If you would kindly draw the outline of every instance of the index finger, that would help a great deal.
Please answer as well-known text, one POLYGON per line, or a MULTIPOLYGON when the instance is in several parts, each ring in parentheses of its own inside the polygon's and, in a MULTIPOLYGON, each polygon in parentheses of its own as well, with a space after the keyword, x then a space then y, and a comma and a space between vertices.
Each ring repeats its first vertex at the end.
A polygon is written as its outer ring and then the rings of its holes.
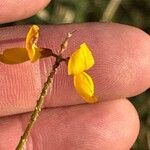
POLYGON ((23 19, 29 17, 33 15, 38 11, 44 8, 50 1, 51 0, 41 0, 43 1, 39 0, 12 0, 14 1, 8 0, 10 1, 6 0, 0 0, 0 23, 10 22, 13 21, 23 19))
MULTIPOLYGON (((84 24, 53 26, 41 26, 41 34, 39 44, 40 47, 45 47, 57 50, 60 48, 60 44, 67 33, 76 29, 78 31, 72 38, 69 43, 69 50, 65 53, 68 57, 81 43, 86 42, 92 50, 95 60, 95 65, 89 72, 95 83, 96 95, 99 96, 99 100, 116 99, 133 96, 142 92, 150 87, 150 40, 149 36, 140 30, 132 27, 116 24, 86 23, 88 24, 84 24)), ((0 116, 26 112, 33 110, 35 103, 39 96, 43 84, 46 80, 47 76, 51 69, 53 62, 52 58, 46 58, 31 64, 29 61, 22 64, 12 65, 0 64, 1 75, 0 78, 0 88, 1 86, 0 94, 1 98, 0 103, 0 116)), ((55 77, 53 86, 46 99, 44 107, 53 107, 80 104, 84 102, 77 94, 73 86, 73 82, 71 77, 67 75, 67 66, 62 63, 55 77)), ((18 26, 20 27, 2 28, 0 30, 0 49, 1 51, 7 48, 14 47, 20 47, 24 46, 26 33, 29 27, 18 26)))

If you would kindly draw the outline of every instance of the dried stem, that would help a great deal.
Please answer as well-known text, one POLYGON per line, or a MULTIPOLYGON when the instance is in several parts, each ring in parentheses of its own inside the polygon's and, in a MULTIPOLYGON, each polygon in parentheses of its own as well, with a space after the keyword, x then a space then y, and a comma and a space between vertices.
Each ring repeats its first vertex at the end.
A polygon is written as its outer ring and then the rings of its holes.
POLYGON ((68 44, 69 39, 71 38, 73 33, 77 31, 75 30, 67 34, 66 38, 64 40, 61 45, 61 49, 60 53, 62 54, 63 52, 67 50, 68 44))
POLYGON ((63 58, 62 55, 63 51, 67 49, 68 43, 69 38, 71 37, 73 32, 72 33, 68 33, 67 37, 65 39, 61 45, 61 50, 58 55, 53 53, 52 50, 48 49, 43 49, 43 51, 41 51, 42 55, 48 57, 48 56, 52 56, 56 58, 56 60, 53 66, 52 70, 49 75, 46 82, 45 81, 44 86, 41 92, 39 99, 38 98, 37 103, 33 112, 31 115, 29 122, 22 136, 21 137, 17 147, 16 146, 16 150, 22 150, 26 142, 27 142, 28 136, 30 134, 31 130, 39 115, 39 114, 41 111, 44 101, 45 98, 50 87, 52 86, 53 78, 55 74, 57 69, 62 61, 63 61, 67 62, 68 60, 68 56, 67 58, 63 58))
POLYGON ((56 59, 55 64, 53 66, 52 70, 49 75, 46 82, 45 81, 44 86, 41 93, 34 110, 32 114, 28 124, 25 130, 23 135, 22 136, 18 145, 16 148, 16 150, 22 150, 24 145, 27 141, 28 136, 33 126, 37 119, 37 117, 38 117, 41 110, 42 106, 44 102, 45 96, 46 96, 49 89, 52 84, 54 75, 55 75, 57 69, 62 61, 66 60, 60 56, 62 55, 58 55, 56 59))

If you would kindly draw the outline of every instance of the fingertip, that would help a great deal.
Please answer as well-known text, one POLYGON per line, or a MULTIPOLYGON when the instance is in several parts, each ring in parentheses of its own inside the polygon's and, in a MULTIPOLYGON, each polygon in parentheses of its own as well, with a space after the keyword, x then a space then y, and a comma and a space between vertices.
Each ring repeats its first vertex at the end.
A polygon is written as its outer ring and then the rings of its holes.
POLYGON ((95 81, 98 95, 102 97, 103 100, 107 100, 111 97, 113 99, 117 99, 123 97, 129 97, 134 96, 144 91, 150 87, 150 49, 150 36, 140 29, 130 26, 118 24, 111 23, 106 25, 102 25, 102 30, 98 36, 92 40, 101 42, 97 44, 93 43, 90 43, 91 48, 93 49, 96 63, 92 70, 90 71, 95 81))
POLYGON ((0 23, 3 23, 10 22, 22 19, 24 19, 33 15, 37 12, 45 7, 46 7, 46 5, 51 1, 49 0, 24 0, 26 1, 20 0, 15 0, 11 1, 5 0, 1 0, 0 3, 0 8, 1 12, 0 17, 0 23), (17 8, 17 12, 16 10, 17 8))

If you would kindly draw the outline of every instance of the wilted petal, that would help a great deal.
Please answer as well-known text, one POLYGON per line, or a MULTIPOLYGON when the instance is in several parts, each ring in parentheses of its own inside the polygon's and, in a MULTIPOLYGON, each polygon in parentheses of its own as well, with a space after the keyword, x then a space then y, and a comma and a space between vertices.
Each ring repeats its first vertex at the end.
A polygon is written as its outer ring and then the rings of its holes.
POLYGON ((28 60, 29 60, 28 54, 26 49, 24 48, 10 48, 12 49, 7 49, 2 53, 4 54, 0 54, 0 62, 2 62, 8 64, 15 64, 24 62, 28 60))
POLYGON ((91 52, 88 47, 84 42, 83 44, 81 44, 79 49, 74 52, 71 56, 68 63, 68 74, 71 75, 71 74, 76 75, 84 71, 89 69, 90 68, 94 65, 94 59, 91 52))
POLYGON ((87 73, 83 72, 79 74, 74 76, 74 85, 78 94, 87 102, 90 103, 95 103, 97 100, 95 96, 94 95, 94 84, 92 79, 87 73))
POLYGON ((26 40, 26 47, 28 54, 29 57, 32 62, 33 62, 40 58, 40 54, 41 56, 40 51, 41 49, 37 47, 37 44, 36 46, 39 36, 39 27, 37 25, 33 25, 30 29, 27 35, 26 40))

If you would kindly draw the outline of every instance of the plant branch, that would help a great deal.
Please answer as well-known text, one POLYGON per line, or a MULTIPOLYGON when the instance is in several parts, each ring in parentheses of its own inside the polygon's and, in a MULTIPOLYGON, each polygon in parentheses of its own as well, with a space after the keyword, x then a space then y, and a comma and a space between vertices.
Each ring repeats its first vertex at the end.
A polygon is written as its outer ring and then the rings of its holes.
POLYGON ((21 137, 17 147, 16 146, 16 150, 22 150, 24 146, 27 141, 28 135, 30 134, 31 130, 39 115, 41 111, 44 101, 45 98, 47 94, 49 89, 52 85, 53 81, 53 78, 56 73, 57 69, 62 61, 65 61, 63 62, 67 63, 69 59, 69 57, 65 58, 62 57, 62 53, 66 50, 67 50, 68 45, 68 41, 72 35, 75 31, 72 32, 67 34, 67 36, 64 40, 61 45, 61 49, 59 53, 58 54, 52 53, 54 52, 50 49, 45 48, 41 48, 41 52, 40 53, 42 54, 42 58, 45 57, 53 56, 56 59, 54 64, 52 68, 52 70, 49 75, 46 82, 45 81, 44 86, 41 92, 39 99, 38 99, 34 110, 32 114, 31 115, 29 122, 22 136, 21 137))
POLYGON ((16 150, 22 150, 24 145, 27 141, 28 136, 32 128, 38 117, 40 112, 41 112, 42 106, 44 102, 45 96, 46 96, 48 91, 50 87, 51 85, 52 87, 53 78, 55 74, 57 69, 62 61, 68 60, 64 58, 62 58, 62 55, 57 55, 55 63, 53 66, 52 70, 49 75, 46 82, 45 81, 44 86, 41 93, 34 110, 31 116, 28 124, 25 130, 23 135, 22 135, 18 145, 16 148, 16 150))

